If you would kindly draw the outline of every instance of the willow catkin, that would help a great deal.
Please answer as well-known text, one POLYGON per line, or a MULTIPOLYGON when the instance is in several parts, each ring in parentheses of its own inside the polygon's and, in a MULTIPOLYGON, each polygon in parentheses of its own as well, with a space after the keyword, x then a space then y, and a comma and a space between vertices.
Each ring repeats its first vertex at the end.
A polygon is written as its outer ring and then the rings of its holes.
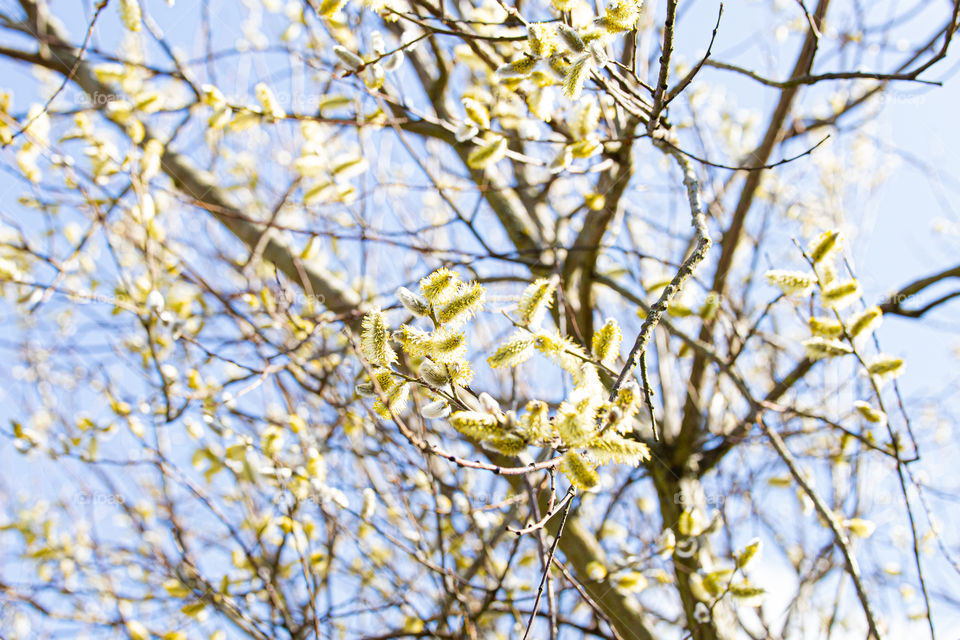
POLYGON ((813 335, 828 338, 837 338, 843 334, 843 326, 837 319, 826 317, 811 317, 808 321, 808 325, 810 330, 813 335))
POLYGON ((876 306, 872 306, 856 314, 850 318, 849 323, 848 332, 851 337, 855 337, 872 332, 878 327, 882 319, 882 310, 876 306))
POLYGON ((836 357, 852 353, 852 348, 848 345, 838 340, 816 336, 806 340, 802 343, 807 357, 811 360, 818 360, 824 358, 836 357))
POLYGON ((122 22, 127 29, 133 32, 137 32, 141 30, 142 13, 140 5, 138 0, 120 0, 119 7, 120 17, 122 22))
POLYGON ((534 340, 533 336, 518 333, 498 348, 487 360, 490 367, 495 369, 503 367, 514 367, 526 361, 533 353, 533 346, 534 340))
POLYGON ((859 283, 855 280, 846 280, 826 287, 822 292, 821 297, 825 306, 835 310, 843 309, 856 301, 860 296, 860 290, 859 283))
POLYGON ((570 65, 563 77, 562 85, 564 95, 574 101, 580 97, 585 82, 592 68, 592 56, 588 53, 584 53, 579 55, 570 65))
POLYGON ((881 354, 870 362, 868 366, 868 370, 871 375, 882 377, 896 377, 902 374, 905 367, 904 361, 900 358, 893 357, 885 354, 881 354))
POLYGON ((558 282, 556 277, 542 278, 535 281, 525 289, 518 303, 516 312, 518 325, 526 326, 537 326, 546 310, 550 308, 558 282))
POLYGON ((815 284, 816 280, 812 274, 797 271, 775 270, 766 272, 765 277, 768 283, 778 288, 784 293, 789 295, 798 294, 804 294, 809 292, 815 284))
POLYGON ((487 143, 471 152, 468 156, 467 163, 470 168, 479 170, 484 169, 494 164, 500 160, 506 155, 507 147, 507 141, 504 137, 499 137, 487 143))
POLYGON ((469 319, 482 308, 485 300, 485 292, 483 286, 476 282, 460 286, 457 293, 437 312, 437 319, 440 324, 459 324, 469 319))
POLYGON ((417 316, 421 317, 428 316, 430 312, 430 306, 425 300, 415 293, 404 287, 399 287, 396 292, 397 299, 401 302, 405 309, 417 316))
POLYGON ((862 401, 856 401, 853 404, 855 410, 866 420, 871 423, 880 424, 885 423, 886 419, 885 413, 877 409, 874 409, 869 403, 862 401))
POLYGON ((369 312, 364 316, 361 326, 361 352, 365 359, 372 364, 379 366, 386 367, 396 361, 396 354, 389 343, 390 334, 384 314, 378 308, 369 312))
POLYGON ((808 255, 811 261, 816 264, 822 261, 839 248, 841 236, 837 231, 828 230, 822 233, 811 241, 808 247, 808 255))
POLYGON ((596 486, 599 481, 599 476, 593 467, 587 463, 583 456, 575 452, 571 451, 566 454, 560 464, 560 471, 564 473, 573 486, 584 491, 588 490, 596 486))
POLYGON ((261 82, 255 86, 255 94, 262 108, 265 115, 272 119, 283 119, 287 114, 280 104, 272 90, 266 84, 261 82))
POLYGON ((428 302, 435 304, 441 304, 448 300, 450 293, 455 291, 460 279, 454 272, 442 267, 420 280, 420 286, 421 292, 428 302))
POLYGON ((618 357, 622 340, 622 332, 616 320, 611 318, 597 331, 594 334, 592 341, 592 349, 594 357, 601 362, 609 363, 614 361, 618 357))

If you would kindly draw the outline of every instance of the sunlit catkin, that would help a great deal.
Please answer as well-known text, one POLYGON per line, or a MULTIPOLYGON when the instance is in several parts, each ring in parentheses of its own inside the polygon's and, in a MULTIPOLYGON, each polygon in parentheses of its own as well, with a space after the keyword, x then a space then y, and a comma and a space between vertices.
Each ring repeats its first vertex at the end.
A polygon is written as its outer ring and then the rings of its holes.
POLYGON ((525 289, 517 306, 517 323, 523 326, 538 326, 545 311, 550 307, 557 284, 557 278, 542 278, 535 281, 525 289))
POLYGON ((534 339, 531 335, 518 333, 498 348, 487 360, 489 365, 495 369, 503 367, 514 367, 526 361, 533 353, 533 345, 534 339))
POLYGON ((597 485, 599 481, 599 477, 593 466, 592 466, 578 453, 571 451, 566 454, 560 465, 560 471, 564 473, 572 485, 577 488, 584 491, 590 490, 597 485))
POLYGON ((396 354, 389 343, 390 334, 384 314, 377 309, 366 314, 362 320, 361 343, 361 352, 365 359, 372 364, 385 367, 396 361, 396 354))
POLYGON ((606 363, 613 362, 618 357, 622 338, 622 332, 616 320, 611 318, 598 330, 594 334, 592 342, 592 348, 594 357, 601 362, 606 363))
POLYGON ((142 13, 140 5, 138 0, 120 0, 119 7, 121 20, 126 28, 131 31, 136 32, 141 30, 142 13))

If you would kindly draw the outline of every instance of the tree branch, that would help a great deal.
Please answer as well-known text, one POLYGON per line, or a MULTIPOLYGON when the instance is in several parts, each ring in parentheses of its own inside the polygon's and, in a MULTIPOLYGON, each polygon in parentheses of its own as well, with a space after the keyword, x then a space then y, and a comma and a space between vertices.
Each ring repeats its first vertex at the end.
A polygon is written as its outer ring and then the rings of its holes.
POLYGON ((898 315, 911 318, 919 318, 929 311, 946 302, 960 295, 960 291, 948 293, 918 309, 906 309, 902 306, 906 301, 932 286, 944 280, 951 278, 960 278, 960 265, 956 266, 920 279, 902 287, 879 305, 884 314, 898 315))

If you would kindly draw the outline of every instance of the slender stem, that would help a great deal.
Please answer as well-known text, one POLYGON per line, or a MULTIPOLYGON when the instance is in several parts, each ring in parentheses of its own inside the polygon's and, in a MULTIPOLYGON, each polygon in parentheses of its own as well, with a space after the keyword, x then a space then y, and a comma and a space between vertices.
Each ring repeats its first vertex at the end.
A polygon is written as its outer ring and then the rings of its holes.
POLYGON ((542 575, 538 590, 531 614, 523 636, 521 640, 527 640, 538 611, 539 605, 547 578, 550 572, 550 566, 553 562, 557 546, 561 537, 572 503, 572 501, 568 501, 562 513, 562 517, 556 534, 552 543, 545 569, 542 575))

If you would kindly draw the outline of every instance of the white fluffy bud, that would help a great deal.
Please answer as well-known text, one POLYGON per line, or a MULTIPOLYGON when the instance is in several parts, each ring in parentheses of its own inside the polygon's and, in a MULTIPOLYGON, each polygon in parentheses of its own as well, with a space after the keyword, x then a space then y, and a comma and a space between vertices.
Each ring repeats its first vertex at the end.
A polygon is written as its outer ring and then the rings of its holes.
POLYGON ((479 396, 479 402, 482 410, 490 414, 497 415, 501 412, 499 402, 488 393, 482 392, 479 396))
POLYGON ((447 373, 443 367, 438 365, 429 359, 424 359, 420 369, 420 374, 424 381, 433 387, 440 387, 446 384, 449 380, 447 373))
POLYGON ((427 404, 422 407, 421 413, 424 418, 431 419, 439 419, 444 418, 450 415, 451 410, 447 402, 441 399, 427 404))
POLYGON ((406 309, 415 315, 421 317, 428 316, 430 311, 429 305, 423 298, 404 287, 399 287, 396 292, 397 298, 406 309))
POLYGON ((165 303, 163 295, 158 290, 151 290, 146 299, 146 306, 149 311, 159 313, 164 309, 165 303))
POLYGON ((455 136, 457 142, 464 142, 473 138, 479 133, 479 129, 475 125, 465 122, 459 126, 455 136))
POLYGON ((333 50, 339 59, 351 70, 356 70, 364 65, 364 60, 356 54, 341 46, 335 46, 333 50))

